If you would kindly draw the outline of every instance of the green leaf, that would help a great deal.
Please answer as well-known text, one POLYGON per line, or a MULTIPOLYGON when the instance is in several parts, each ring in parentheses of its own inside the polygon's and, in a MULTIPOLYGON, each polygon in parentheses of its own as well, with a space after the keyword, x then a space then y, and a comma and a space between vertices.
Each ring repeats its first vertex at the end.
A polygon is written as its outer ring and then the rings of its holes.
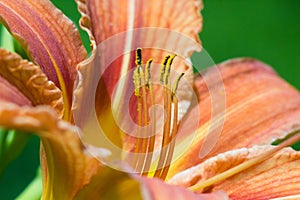
POLYGON ((38 168, 36 176, 33 180, 27 187, 16 199, 17 200, 39 200, 41 198, 42 190, 42 179, 41 170, 42 169, 38 168))
POLYGON ((4 48, 9 51, 13 52, 15 51, 14 46, 14 42, 13 38, 7 30, 7 29, 2 26, 1 25, 0 32, 0 46, 4 48))
POLYGON ((2 175, 6 168, 11 162, 12 161, 18 157, 27 143, 31 135, 23 131, 11 130, 6 129, 1 127, 0 132, 0 176, 2 175))

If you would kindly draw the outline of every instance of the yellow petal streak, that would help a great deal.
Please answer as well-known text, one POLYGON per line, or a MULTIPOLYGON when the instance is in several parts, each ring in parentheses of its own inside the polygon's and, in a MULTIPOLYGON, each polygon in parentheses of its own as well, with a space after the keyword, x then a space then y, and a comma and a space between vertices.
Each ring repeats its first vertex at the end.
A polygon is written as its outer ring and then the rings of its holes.
POLYGON ((272 149, 267 151, 259 156, 254 158, 228 170, 209 179, 199 183, 189 188, 192 189, 190 190, 197 191, 212 186, 217 183, 228 178, 256 165, 259 164, 269 158, 274 154, 285 147, 289 146, 300 140, 300 130, 297 130, 296 135, 272 149))
POLYGON ((20 43, 25 50, 31 60, 38 64, 50 80, 60 88, 63 94, 63 98, 65 105, 65 119, 69 120, 70 105, 72 101, 72 95, 74 83, 77 75, 77 71, 76 67, 78 63, 85 59, 87 54, 85 49, 81 41, 79 33, 73 23, 59 10, 48 0, 30 0, 26 1, 10 0, 0 1, 0 20, 20 43))

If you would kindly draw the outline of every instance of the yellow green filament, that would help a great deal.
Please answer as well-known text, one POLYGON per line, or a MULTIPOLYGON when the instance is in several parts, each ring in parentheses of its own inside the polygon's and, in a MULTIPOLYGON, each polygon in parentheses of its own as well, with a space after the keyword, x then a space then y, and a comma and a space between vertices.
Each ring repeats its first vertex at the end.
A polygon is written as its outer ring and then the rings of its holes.
MULTIPOLYGON (((152 161, 156 136, 156 115, 154 107, 155 100, 154 102, 153 84, 151 81, 151 77, 150 68, 152 63, 152 59, 147 61, 145 68, 143 68, 142 53, 142 49, 136 49, 136 62, 137 67, 134 72, 133 79, 135 90, 135 94, 137 98, 138 124, 139 128, 136 140, 135 156, 133 158, 133 165, 136 171, 143 175, 149 175, 149 170, 152 165, 152 161), (149 121, 148 112, 151 107, 151 129, 148 129, 149 121)), ((175 94, 178 87, 178 84, 183 75, 182 74, 178 77, 171 91, 171 85, 170 76, 172 63, 176 55, 169 56, 168 54, 164 59, 161 65, 160 82, 162 85, 162 91, 164 102, 164 108, 166 115, 163 130, 163 137, 160 145, 161 147, 157 165, 155 168, 154 176, 162 179, 166 178, 172 159, 175 145, 175 140, 179 124, 178 119, 178 100, 175 94)))

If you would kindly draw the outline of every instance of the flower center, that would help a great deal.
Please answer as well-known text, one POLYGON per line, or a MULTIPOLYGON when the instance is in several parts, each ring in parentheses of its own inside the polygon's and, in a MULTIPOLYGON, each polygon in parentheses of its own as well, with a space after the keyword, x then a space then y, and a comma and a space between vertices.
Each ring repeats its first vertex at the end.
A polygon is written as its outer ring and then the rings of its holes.
POLYGON ((183 77, 184 73, 178 76, 172 88, 170 78, 171 66, 176 55, 169 55, 165 57, 161 65, 160 79, 160 83, 162 87, 163 101, 163 105, 165 113, 162 137, 159 154, 157 158, 156 166, 154 166, 154 173, 151 175, 149 173, 152 162, 154 149, 156 140, 156 117, 155 109, 149 109, 154 107, 154 99, 153 84, 151 81, 150 66, 151 68, 152 59, 148 60, 144 68, 143 66, 142 55, 142 49, 136 49, 136 64, 137 66, 134 72, 133 79, 135 90, 135 95, 137 98, 137 109, 138 117, 137 121, 139 129, 138 132, 135 149, 135 155, 132 161, 135 170, 141 173, 141 175, 151 176, 157 177, 162 179, 166 178, 172 160, 175 144, 175 140, 178 128, 180 123, 178 119, 178 100, 176 96, 179 81, 183 77), (151 119, 151 130, 143 128, 141 127, 149 125, 149 120, 148 113, 150 113, 151 119))

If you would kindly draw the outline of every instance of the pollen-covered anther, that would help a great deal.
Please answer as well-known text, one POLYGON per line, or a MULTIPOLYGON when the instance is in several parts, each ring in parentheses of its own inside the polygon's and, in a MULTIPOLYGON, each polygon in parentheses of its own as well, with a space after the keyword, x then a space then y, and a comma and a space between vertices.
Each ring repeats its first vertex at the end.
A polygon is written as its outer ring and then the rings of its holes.
POLYGON ((140 74, 138 69, 137 67, 134 71, 133 77, 133 81, 135 88, 135 95, 138 97, 140 97, 140 85, 141 87, 140 74))
POLYGON ((151 58, 150 60, 148 60, 146 65, 145 76, 146 86, 149 90, 150 85, 151 87, 150 83, 151 85, 151 79, 150 81, 151 77, 150 68, 153 61, 151 58))
POLYGON ((172 99, 175 97, 178 87, 180 81, 184 75, 184 73, 180 73, 182 74, 178 76, 172 90, 172 99))
MULTIPOLYGON (((153 93, 150 70, 151 64, 153 60, 151 59, 147 61, 145 68, 143 68, 142 53, 142 49, 138 48, 136 51, 136 68, 134 72, 133 78, 135 89, 135 94, 137 98, 138 123, 139 127, 138 134, 136 140, 135 157, 134 155, 133 164, 135 170, 143 175, 149 175, 149 169, 153 169, 156 171, 152 175, 161 179, 165 179, 167 175, 172 159, 175 146, 175 140, 178 128, 180 123, 178 121, 178 101, 176 97, 176 93, 180 80, 184 74, 178 76, 172 88, 170 76, 172 63, 176 55, 167 55, 161 63, 160 80, 159 80, 163 87, 161 95, 163 95, 164 103, 164 108, 166 115, 164 117, 165 121, 163 129, 163 136, 161 144, 160 154, 157 161, 153 160, 153 163, 157 163, 155 167, 152 163, 155 140, 156 124, 154 104, 154 93, 153 93), (151 129, 143 128, 149 124, 148 113, 151 107, 154 107, 151 110, 151 129), (148 105, 148 100, 150 100, 150 105, 148 105)), ((156 93, 155 95, 160 95, 156 93)))

